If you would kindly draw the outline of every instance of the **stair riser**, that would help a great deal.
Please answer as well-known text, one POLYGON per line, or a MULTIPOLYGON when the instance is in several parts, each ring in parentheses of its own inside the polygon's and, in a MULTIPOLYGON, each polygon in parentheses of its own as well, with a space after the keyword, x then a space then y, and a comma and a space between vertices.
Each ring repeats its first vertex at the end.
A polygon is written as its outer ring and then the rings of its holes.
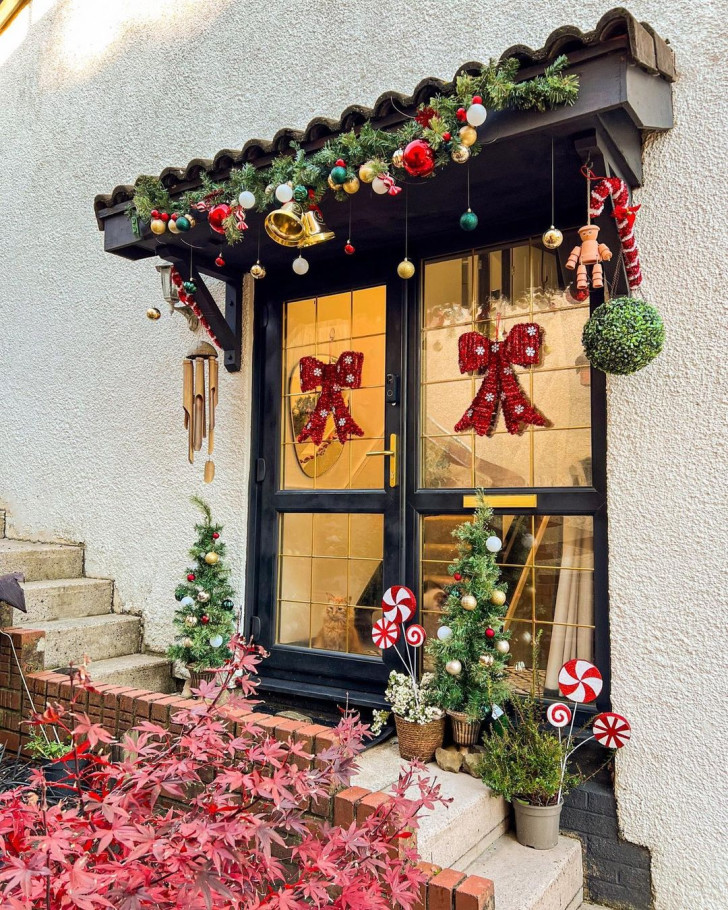
POLYGON ((16 613, 15 620, 18 625, 32 625, 33 621, 40 621, 75 618, 107 614, 111 612, 113 591, 113 582, 101 580, 94 584, 75 585, 72 581, 62 586, 30 586, 25 588, 27 614, 16 613))
POLYGON ((94 672, 93 664, 90 669, 93 682, 122 686, 131 686, 140 689, 168 694, 175 692, 176 688, 170 672, 169 665, 165 664, 146 668, 132 668, 128 670, 123 670, 107 674, 94 672))
POLYGON ((50 632, 46 634, 45 665, 47 669, 77 664, 87 655, 93 661, 117 657, 138 652, 141 644, 141 623, 137 617, 128 617, 128 621, 104 625, 66 629, 61 632, 50 632))
POLYGON ((529 905, 528 910, 575 910, 581 906, 583 899, 583 871, 581 863, 570 863, 562 872, 558 879, 545 889, 536 901, 529 905))
POLYGON ((45 550, 23 550, 8 552, 0 552, 0 575, 13 572, 23 572, 26 581, 52 580, 81 577, 83 570, 83 551, 76 547, 59 547, 45 550))
POLYGON ((483 787, 483 799, 474 805, 469 805, 465 819, 457 810, 457 800, 450 806, 448 824, 444 827, 437 829, 428 828, 418 840, 418 849, 422 858, 444 868, 465 868, 470 861, 493 843, 509 828, 508 805, 502 799, 490 797, 487 790, 483 787))

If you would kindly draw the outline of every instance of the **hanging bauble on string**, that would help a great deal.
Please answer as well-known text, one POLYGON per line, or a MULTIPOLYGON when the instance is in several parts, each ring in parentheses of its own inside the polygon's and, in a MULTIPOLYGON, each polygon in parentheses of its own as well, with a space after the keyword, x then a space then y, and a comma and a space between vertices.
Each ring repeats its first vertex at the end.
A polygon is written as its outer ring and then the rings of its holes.
POLYGON ((353 244, 348 240, 344 247, 344 251, 346 255, 353 255, 355 252, 355 248, 353 244))
POLYGON ((396 168, 402 168, 404 165, 403 161, 404 159, 404 149, 397 149, 392 155, 392 165, 396 168))
POLYGON ((509 653, 510 649, 510 645, 508 641, 503 638, 496 643, 495 647, 498 652, 503 655, 509 653))
POLYGON ((542 236, 542 240, 544 247, 550 250, 554 250, 561 246, 563 239, 563 235, 560 230, 551 225, 547 231, 546 230, 542 236))
POLYGON ((358 192, 360 188, 360 181, 358 177, 353 176, 346 179, 342 185, 344 190, 347 194, 352 195, 358 192))
POLYGON ((462 670, 462 665, 460 661, 456 659, 446 662, 445 669, 447 673, 453 676, 457 676, 461 674, 462 670))
POLYGON ((205 603, 209 601, 211 596, 210 593, 204 590, 200 590, 197 595, 197 600, 202 603, 205 603))
POLYGON ((502 606, 506 601, 506 592, 497 589, 492 592, 490 600, 491 600, 491 603, 497 606, 502 606))
POLYGON ((466 147, 471 147, 477 140, 477 132, 475 128, 469 125, 465 125, 459 131, 459 140, 462 145, 466 147))
POLYGON ((208 222, 211 229, 220 234, 225 234, 225 230, 223 223, 231 214, 232 211, 230 206, 224 203, 213 206, 208 215, 208 222))
POLYGON ((309 264, 307 260, 300 255, 292 262, 292 268, 295 273, 300 276, 305 275, 309 270, 309 264))
POLYGON ((478 225, 478 216, 469 207, 468 210, 461 215, 460 220, 460 225, 461 229, 468 232, 476 229, 478 225))
POLYGON ((254 207, 256 203, 255 195, 249 190, 244 190, 239 194, 238 201, 241 207, 245 209, 249 209, 254 207))
POLYGON ((469 148, 458 144, 451 152, 451 158, 455 163, 464 164, 469 160, 470 154, 469 148))
POLYGON ((195 627, 197 624, 197 617, 192 614, 188 614, 184 619, 185 625, 189 627, 195 627))
POLYGON ((359 179, 364 183, 371 184, 377 175, 379 170, 371 160, 361 165, 359 169, 359 179))
POLYGON ((397 273, 400 278, 405 279, 411 278, 415 272, 415 265, 406 257, 397 265, 397 273))
POLYGON ((477 601, 476 597, 470 594, 467 594, 462 597, 460 602, 462 607, 467 611, 474 611, 477 607, 477 601))
POLYGON ((220 254, 216 257, 215 262, 215 263, 218 267, 222 267, 225 265, 225 261, 222 255, 220 254))
POLYGON ((206 563, 209 565, 216 565, 219 561, 219 554, 213 551, 206 553, 204 558, 206 563))
POLYGON ((467 110, 466 115, 467 121, 471 126, 476 127, 481 125, 485 122, 487 115, 486 109, 482 103, 482 98, 479 96, 474 96, 471 104, 467 110))
POLYGON ((188 216, 184 215, 180 215, 176 220, 176 225, 179 232, 187 232, 192 228, 192 224, 188 216))
POLYGON ((259 260, 251 266, 250 273, 253 278, 257 280, 264 278, 266 275, 266 270, 259 260))
POLYGON ((153 321, 157 320, 161 317, 161 313, 159 309, 155 307, 149 307, 146 312, 147 318, 153 321))
POLYGON ((291 201, 293 197, 293 189, 287 182, 282 184, 278 185, 275 191, 275 196, 278 201, 283 204, 291 201))
POLYGON ((406 146, 403 153, 403 166, 405 170, 410 176, 417 177, 426 177, 431 175, 435 168, 435 157, 434 152, 429 143, 421 139, 415 139, 406 146))

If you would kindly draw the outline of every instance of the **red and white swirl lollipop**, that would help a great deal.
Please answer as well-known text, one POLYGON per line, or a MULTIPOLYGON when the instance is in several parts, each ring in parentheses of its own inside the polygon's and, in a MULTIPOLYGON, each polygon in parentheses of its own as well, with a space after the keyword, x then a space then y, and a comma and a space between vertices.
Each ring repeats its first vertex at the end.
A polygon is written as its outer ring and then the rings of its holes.
POLYGON ((399 638, 399 626, 395 623, 385 618, 377 620, 373 625, 372 632, 372 639, 375 645, 382 650, 387 649, 395 645, 399 638))
POLYGON ((416 599, 414 594, 408 587, 395 585, 389 588, 384 594, 382 601, 383 617, 389 621, 398 624, 406 622, 414 616, 416 611, 416 599))
POLYGON ((423 626, 415 623, 409 626, 405 631, 405 638, 408 644, 416 648, 422 646, 426 638, 426 632, 423 626))
POLYGON ((593 724, 593 735, 600 744, 608 748, 620 749, 629 741, 631 735, 631 727, 627 719, 617 713, 605 712, 596 717, 593 724))
POLYGON ((588 703, 596 700, 602 690, 603 682, 601 674, 597 667, 584 659, 572 659, 565 663, 559 673, 558 682, 561 695, 570 699, 577 703, 588 703))
POLYGON ((561 728, 567 726, 571 720, 572 716, 571 710, 566 704, 560 703, 554 703, 549 706, 546 713, 547 719, 550 724, 556 728, 561 728))

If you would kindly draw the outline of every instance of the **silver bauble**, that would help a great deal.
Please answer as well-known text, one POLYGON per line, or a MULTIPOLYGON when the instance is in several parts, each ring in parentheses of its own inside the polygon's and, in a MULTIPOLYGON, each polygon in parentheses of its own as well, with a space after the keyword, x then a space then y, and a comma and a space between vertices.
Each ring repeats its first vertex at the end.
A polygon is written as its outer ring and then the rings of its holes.
POLYGON ((447 662, 445 666, 446 672, 453 676, 457 676, 461 674, 462 670, 462 665, 460 661, 456 659, 454 659, 447 662))
POLYGON ((499 653, 504 655, 510 652, 510 645, 508 641, 504 639, 500 639, 502 640, 497 641, 495 647, 499 653))

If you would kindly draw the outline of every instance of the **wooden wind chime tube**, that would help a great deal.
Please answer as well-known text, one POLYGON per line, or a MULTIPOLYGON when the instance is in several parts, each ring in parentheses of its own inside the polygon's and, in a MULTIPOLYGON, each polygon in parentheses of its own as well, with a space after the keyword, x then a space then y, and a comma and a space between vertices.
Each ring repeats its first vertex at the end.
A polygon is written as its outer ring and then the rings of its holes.
POLYGON ((215 467, 211 457, 214 447, 215 414, 218 401, 218 366, 217 353, 212 345, 203 342, 183 360, 183 397, 184 425, 188 432, 188 460, 193 465, 195 452, 201 451, 206 437, 208 457, 204 471, 204 480, 207 484, 214 479, 215 467))

